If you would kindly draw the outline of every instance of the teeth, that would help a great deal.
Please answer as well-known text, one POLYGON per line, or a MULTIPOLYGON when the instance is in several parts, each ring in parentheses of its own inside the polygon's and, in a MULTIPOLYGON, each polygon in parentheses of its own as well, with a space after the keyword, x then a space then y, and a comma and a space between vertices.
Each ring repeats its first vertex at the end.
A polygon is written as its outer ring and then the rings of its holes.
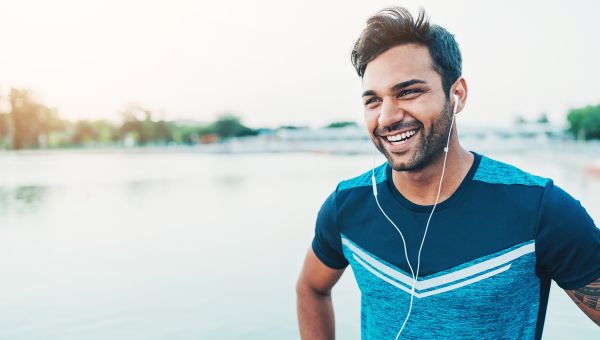
POLYGON ((412 137, 415 133, 416 135, 417 130, 411 130, 406 132, 405 132, 395 135, 386 137, 388 141, 393 142, 398 142, 403 143, 407 138, 412 137))

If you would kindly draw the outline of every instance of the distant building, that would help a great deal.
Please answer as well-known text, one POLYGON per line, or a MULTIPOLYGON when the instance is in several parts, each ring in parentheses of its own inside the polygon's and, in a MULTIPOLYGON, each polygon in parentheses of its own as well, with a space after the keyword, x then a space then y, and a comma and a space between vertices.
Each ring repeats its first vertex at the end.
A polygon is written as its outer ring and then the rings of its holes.
MULTIPOLYGON (((346 126, 339 128, 331 128, 311 129, 307 128, 291 129, 264 130, 256 136, 232 139, 223 144, 220 149, 225 152, 318 152, 347 154, 374 153, 374 148, 365 127, 356 126, 346 126)), ((565 133, 564 128, 547 123, 524 123, 508 127, 460 126, 459 131, 460 141, 467 149, 483 151, 508 150, 520 150, 534 146, 542 146, 547 145, 551 142, 558 142, 572 139, 565 133)))

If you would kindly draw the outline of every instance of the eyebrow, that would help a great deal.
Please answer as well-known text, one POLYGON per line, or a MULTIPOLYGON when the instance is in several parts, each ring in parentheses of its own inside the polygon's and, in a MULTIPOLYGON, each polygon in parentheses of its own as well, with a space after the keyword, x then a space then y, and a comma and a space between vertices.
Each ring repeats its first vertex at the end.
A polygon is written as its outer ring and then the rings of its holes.
MULTIPOLYGON (((416 84, 426 84, 426 82, 422 80, 418 79, 412 79, 394 85, 391 89, 392 89, 392 91, 396 92, 403 88, 416 84)), ((372 96, 376 95, 375 91, 371 90, 366 90, 368 91, 363 92, 362 97, 368 96, 372 96)))

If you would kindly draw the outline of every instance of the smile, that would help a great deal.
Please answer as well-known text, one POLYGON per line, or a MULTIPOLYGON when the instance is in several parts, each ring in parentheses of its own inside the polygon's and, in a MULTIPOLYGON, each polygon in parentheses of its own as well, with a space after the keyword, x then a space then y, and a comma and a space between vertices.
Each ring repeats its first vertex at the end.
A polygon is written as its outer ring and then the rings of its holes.
POLYGON ((386 136, 387 141, 391 143, 393 145, 403 144, 404 143, 418 132, 418 129, 413 129, 415 130, 411 130, 396 134, 397 135, 386 136))

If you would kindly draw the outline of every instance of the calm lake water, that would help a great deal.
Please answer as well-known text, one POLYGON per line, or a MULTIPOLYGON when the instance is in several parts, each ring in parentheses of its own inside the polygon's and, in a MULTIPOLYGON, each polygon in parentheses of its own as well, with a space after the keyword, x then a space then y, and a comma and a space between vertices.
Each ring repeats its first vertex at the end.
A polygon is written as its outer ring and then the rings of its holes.
MULTIPOLYGON (((308 154, 211 155, 188 152, 59 152, 0 153, 0 339, 297 339, 294 284, 311 237, 317 210, 339 180, 354 176, 366 170, 373 163, 370 156, 343 156, 308 154)), ((600 219, 600 178, 594 178, 582 171, 588 158, 548 153, 500 153, 493 156, 554 180, 584 204, 597 223, 600 219)), ((583 339, 598 338, 600 331, 556 286, 552 289, 544 339, 583 339)), ((347 272, 333 292, 339 339, 359 339, 359 295, 351 271, 347 272)))

